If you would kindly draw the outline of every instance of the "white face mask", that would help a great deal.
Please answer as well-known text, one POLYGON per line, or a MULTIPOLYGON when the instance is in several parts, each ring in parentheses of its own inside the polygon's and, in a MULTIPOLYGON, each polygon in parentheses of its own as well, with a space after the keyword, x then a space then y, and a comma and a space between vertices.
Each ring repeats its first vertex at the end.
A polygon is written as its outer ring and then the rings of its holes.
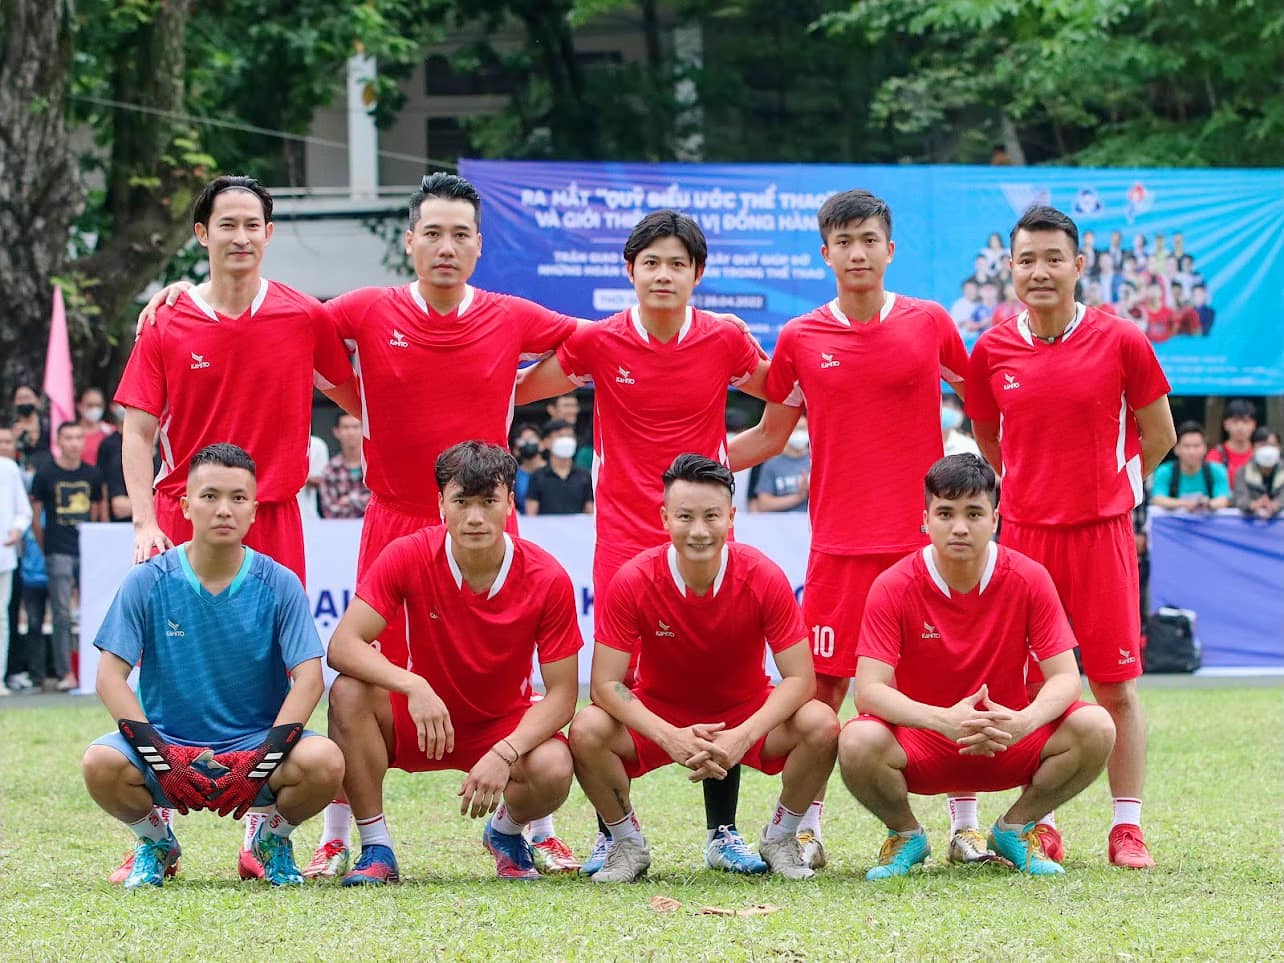
POLYGON ((550 447, 550 451, 555 457, 564 458, 571 458, 575 455, 577 448, 576 439, 564 436, 554 439, 550 447))
POLYGON ((87 421, 94 423, 101 421, 104 413, 104 408, 97 406, 89 407, 84 410, 84 416, 87 421))
POLYGON ((809 432, 805 430, 795 430, 790 434, 788 445, 796 450, 804 450, 809 448, 809 432))
POLYGON ((1280 463, 1281 451, 1280 447, 1272 445, 1263 445, 1254 451, 1253 459, 1258 466, 1263 469, 1268 470, 1275 468, 1280 463))
POLYGON ((947 405, 943 404, 940 409, 940 414, 941 426, 944 431, 952 430, 957 428, 962 424, 963 418, 963 413, 951 405, 947 405))

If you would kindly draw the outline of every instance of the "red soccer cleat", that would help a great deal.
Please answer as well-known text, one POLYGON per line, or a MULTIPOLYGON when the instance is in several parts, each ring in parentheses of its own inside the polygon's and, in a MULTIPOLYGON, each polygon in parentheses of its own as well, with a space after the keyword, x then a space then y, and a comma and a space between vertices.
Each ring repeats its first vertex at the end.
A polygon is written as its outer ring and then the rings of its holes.
POLYGON ((243 880, 264 879, 264 869, 255 854, 250 850, 243 849, 238 853, 237 869, 239 877, 243 880))
POLYGON ((1124 868, 1137 869, 1147 869, 1155 866, 1155 862, 1149 853, 1141 828, 1134 824, 1121 824, 1112 828, 1109 835, 1108 857, 1111 864, 1124 868))
POLYGON ((1065 849, 1061 835, 1056 827, 1042 823, 1037 823, 1031 833, 1040 840, 1044 854, 1049 859, 1058 863, 1064 863, 1065 849))

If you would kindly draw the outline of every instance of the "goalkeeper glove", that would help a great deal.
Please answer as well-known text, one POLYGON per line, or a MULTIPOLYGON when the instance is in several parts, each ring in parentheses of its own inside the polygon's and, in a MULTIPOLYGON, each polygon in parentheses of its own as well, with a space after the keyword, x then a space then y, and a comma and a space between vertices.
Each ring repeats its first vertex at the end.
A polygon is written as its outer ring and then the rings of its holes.
POLYGON ((264 742, 257 749, 225 752, 214 756, 215 760, 228 768, 229 772, 216 780, 216 789, 210 797, 210 804, 222 817, 232 813, 234 819, 240 819, 253 803, 262 786, 285 759, 297 743, 303 730, 303 725, 296 723, 276 726, 270 730, 264 742))
POLYGON ((117 721, 119 730, 156 777, 164 794, 181 814, 187 814, 189 809, 204 809, 208 804, 208 794, 216 787, 213 780, 192 768, 191 764, 197 757, 211 750, 203 747, 178 746, 166 743, 150 723, 135 720, 121 719, 117 721))

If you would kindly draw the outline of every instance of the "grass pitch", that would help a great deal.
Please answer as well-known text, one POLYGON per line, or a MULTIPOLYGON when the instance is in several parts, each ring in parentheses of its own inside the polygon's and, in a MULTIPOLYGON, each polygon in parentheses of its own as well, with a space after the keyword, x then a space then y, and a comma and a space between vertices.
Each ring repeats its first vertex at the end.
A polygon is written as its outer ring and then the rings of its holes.
MULTIPOLYGON (((95 700, 9 700, 0 714, 0 960, 578 960, 1171 960, 1284 959, 1281 817, 1284 812, 1284 687, 1180 689, 1144 687, 1152 736, 1144 823, 1159 867, 1147 874, 1114 870, 1104 860, 1110 803, 1104 778, 1057 814, 1069 853, 1065 877, 1035 880, 993 868, 967 869, 944 864, 947 824, 942 799, 914 800, 937 850, 922 874, 874 885, 862 879, 876 854, 883 832, 833 777, 824 828, 830 863, 814 883, 736 878, 704 869, 702 794, 674 767, 649 775, 635 784, 634 802, 653 849, 653 873, 639 885, 605 888, 574 877, 531 884, 500 883, 480 843, 481 824, 457 816, 458 775, 389 776, 386 808, 406 883, 384 889, 342 890, 328 882, 286 892, 236 880, 234 863, 242 826, 203 813, 176 820, 184 851, 182 874, 159 891, 128 894, 104 881, 133 838, 89 801, 78 774, 79 753, 112 723, 95 700), (698 915, 700 907, 744 908, 766 903, 779 911, 751 918, 698 915), (678 910, 661 914, 648 905, 657 894, 680 901, 678 910)), ((740 826, 753 842, 778 792, 778 781, 744 771, 740 826)), ((592 811, 577 787, 557 818, 559 831, 582 856, 593 830, 592 811)), ((297 855, 304 863, 320 829, 316 819, 295 833, 297 855)), ((1011 794, 981 796, 982 823, 988 825, 1011 794)))

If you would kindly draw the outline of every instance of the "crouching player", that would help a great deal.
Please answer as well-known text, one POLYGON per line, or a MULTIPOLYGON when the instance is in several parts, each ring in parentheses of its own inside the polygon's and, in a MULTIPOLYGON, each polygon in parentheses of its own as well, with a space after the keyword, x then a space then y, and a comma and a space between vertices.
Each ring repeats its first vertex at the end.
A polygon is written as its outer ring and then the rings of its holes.
POLYGON ((1080 682, 1074 656, 1075 641, 1047 571, 1029 558, 993 542, 998 496, 995 472, 975 454, 958 454, 936 461, 926 476, 925 524, 931 544, 897 563, 874 582, 866 606, 857 652, 855 695, 861 715, 847 724, 838 743, 842 777, 854 796, 889 827, 878 864, 866 873, 869 880, 905 875, 931 852, 927 837, 908 806, 907 793, 929 795, 961 790, 998 791, 1024 785, 1024 792, 990 830, 990 846, 1019 870, 1036 875, 1062 874, 1063 868, 1044 854, 1039 835, 1032 831, 1038 818, 1083 791, 1102 770, 1114 744, 1114 725, 1105 709, 1078 701, 1080 682), (1026 696, 1024 670, 1028 653, 1033 653, 1047 681, 1032 703, 1026 696))
POLYGON ((611 841, 604 865, 591 877, 598 883, 630 882, 641 877, 650 866, 650 852, 630 802, 630 779, 675 761, 691 770, 690 780, 719 779, 741 762, 768 774, 784 773, 779 804, 758 845, 768 869, 793 880, 813 878, 795 834, 803 813, 827 780, 835 759, 838 724, 833 709, 813 700, 815 677, 800 610, 784 573, 757 549, 727 541, 734 517, 732 472, 708 457, 684 453, 665 471, 662 519, 671 543, 644 551, 625 565, 612 581, 594 650, 591 704, 579 713, 569 731, 577 779, 609 829, 611 841), (773 688, 764 670, 764 649, 769 645, 783 679, 773 688), (633 652, 639 655, 635 686, 630 690, 624 681, 633 652))
POLYGON ((554 812, 567 797, 572 777, 571 755, 560 730, 571 720, 578 692, 577 654, 581 646, 571 580, 553 557, 534 544, 504 533, 513 505, 516 462, 504 449, 470 440, 448 448, 435 461, 442 524, 391 541, 359 583, 356 595, 330 641, 329 662, 338 673, 329 696, 329 729, 348 763, 344 785, 361 837, 361 855, 342 885, 375 885, 399 881, 399 872, 383 810, 382 784, 390 765, 408 772, 453 769, 467 773, 459 792, 461 814, 488 816, 482 843, 495 858, 500 878, 535 879, 539 876, 522 826, 554 812), (409 660, 405 669, 393 664, 371 645, 405 604, 409 660), (546 696, 533 704, 530 682, 532 659, 538 653, 546 696))
POLYGON ((190 541, 133 569, 126 577, 94 642, 101 651, 96 690, 120 730, 97 740, 85 753, 81 769, 91 797, 108 813, 127 824, 137 837, 132 867, 124 887, 159 886, 176 871, 182 849, 158 808, 211 809, 240 818, 250 806, 272 807, 250 846, 272 885, 302 884, 288 835, 296 826, 322 810, 342 781, 344 760, 334 742, 302 729, 323 693, 322 648, 301 583, 290 570, 242 544, 255 515, 255 464, 244 450, 226 443, 207 446, 193 456, 180 508, 194 531, 190 541), (139 700, 126 680, 141 658, 139 700))

